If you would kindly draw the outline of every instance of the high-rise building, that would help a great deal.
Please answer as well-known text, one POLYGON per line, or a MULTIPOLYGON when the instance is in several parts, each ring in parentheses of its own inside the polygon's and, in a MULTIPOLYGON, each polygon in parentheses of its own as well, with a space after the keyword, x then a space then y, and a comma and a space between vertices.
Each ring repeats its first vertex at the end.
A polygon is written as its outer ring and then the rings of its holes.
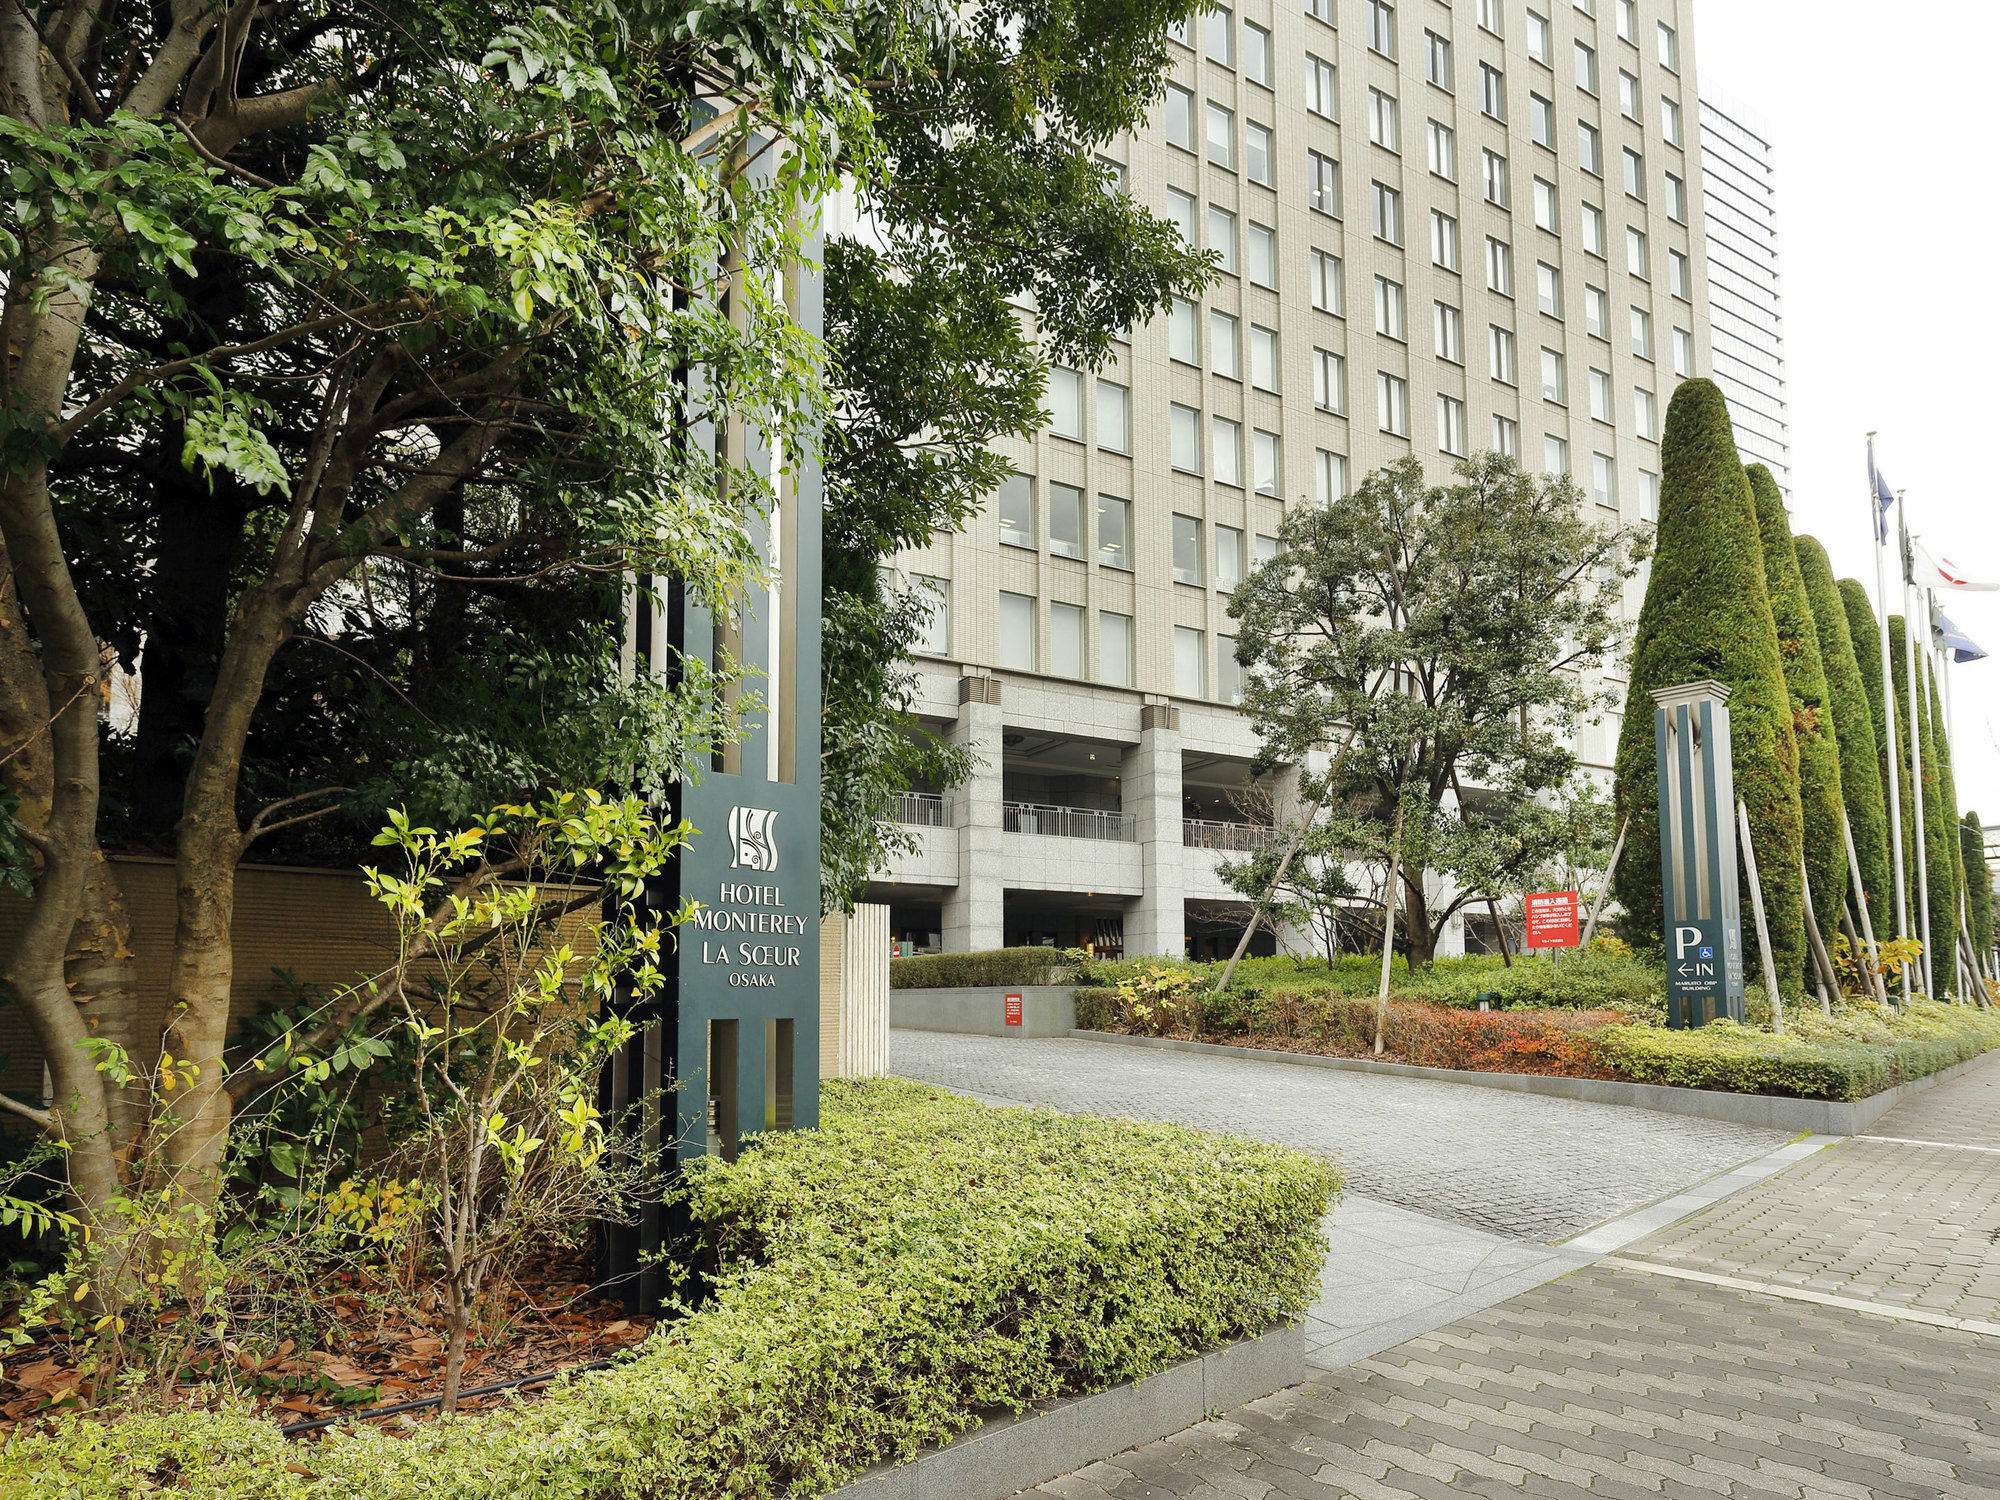
MULTIPOLYGON (((1655 514, 1663 414, 1678 379, 1709 367, 1691 0, 1237 0, 1179 36, 1166 92, 1149 125, 1110 151, 1116 180, 1222 259, 1219 284, 1131 336, 1104 370, 1052 373, 1047 430, 1005 449, 1016 470, 978 521, 898 560, 907 582, 934 590, 938 608, 921 663, 923 720, 979 757, 965 786, 911 789, 894 810, 920 844, 882 870, 867 899, 890 903, 896 936, 919 947, 964 950, 1042 942, 1138 953, 1209 953, 1234 940, 1248 909, 1215 874, 1218 862, 1264 843, 1284 781, 1252 779, 1256 741, 1240 711, 1228 591, 1269 554, 1287 508, 1325 501, 1358 476, 1410 454, 1442 480, 1458 456, 1491 447, 1574 477, 1601 518, 1642 525, 1655 514)), ((1586 762, 1609 763, 1616 717, 1579 740, 1586 762)))
POLYGON ((1703 199, 1703 229, 1708 251, 1707 293, 1713 340, 1713 377, 1726 395, 1743 461, 1766 464, 1789 500, 1790 486, 1789 438, 1773 169, 1770 144, 1705 98, 1699 102, 1703 199))

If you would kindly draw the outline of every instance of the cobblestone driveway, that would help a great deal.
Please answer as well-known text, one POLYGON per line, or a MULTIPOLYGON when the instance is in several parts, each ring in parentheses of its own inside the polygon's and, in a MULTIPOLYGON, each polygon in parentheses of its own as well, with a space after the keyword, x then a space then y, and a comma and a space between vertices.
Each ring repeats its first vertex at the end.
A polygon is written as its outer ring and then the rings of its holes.
POLYGON ((1001 1038, 900 1030, 892 1033, 891 1068, 898 1074, 992 1097, 1052 1106, 1067 1111, 1163 1120, 1253 1136, 1314 1153, 1339 1163, 1352 1190, 1366 1197, 1530 1242, 1557 1241, 1773 1149, 1786 1139, 1781 1131, 1417 1079, 1313 1069, 1245 1057, 1160 1052, 1087 1041, 1001 1038))

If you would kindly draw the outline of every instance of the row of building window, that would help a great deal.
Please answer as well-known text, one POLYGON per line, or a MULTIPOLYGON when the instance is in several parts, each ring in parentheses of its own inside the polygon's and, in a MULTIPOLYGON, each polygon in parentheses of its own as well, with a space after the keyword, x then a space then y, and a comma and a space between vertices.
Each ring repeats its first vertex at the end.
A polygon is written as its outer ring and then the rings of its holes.
MULTIPOLYGON (((1398 7, 1394 0, 1368 0, 1366 44, 1371 51, 1394 61, 1398 56, 1399 34, 1398 7)), ((1548 15, 1530 9, 1526 12, 1528 56, 1533 60, 1553 69, 1555 53, 1553 27, 1548 15)), ((1434 31, 1425 30, 1427 78, 1442 88, 1451 88, 1451 42, 1434 31)), ((1679 72, 1680 58, 1677 29, 1663 22, 1657 24, 1656 43, 1659 65, 1670 72, 1679 72)), ((1637 48, 1640 29, 1636 0, 1615 0, 1617 37, 1637 48)), ((1504 37, 1501 0, 1477 0, 1477 20, 1480 28, 1497 38, 1504 37)), ((1305 0, 1306 15, 1334 24, 1334 0, 1305 0)), ((1213 38, 1218 22, 1226 34, 1229 14, 1226 10, 1210 13, 1210 34, 1213 38)), ((1576 10, 1595 18, 1595 0, 1574 0, 1576 10)), ((1227 62, 1217 56, 1211 43, 1210 58, 1227 62)))
MULTIPOLYGON (((1246 534, 1239 528, 1215 524, 1213 573, 1204 563, 1203 523, 1199 517, 1176 514, 1173 519, 1174 574, 1177 582, 1201 585, 1212 579, 1217 588, 1232 589, 1244 578, 1246 534)), ((1001 543, 1019 548, 1040 549, 1044 529, 1039 525, 1035 480, 1033 476, 1016 472, 1003 481, 993 499, 1001 543)), ((1046 543, 1049 553, 1081 560, 1086 557, 1085 493, 1081 488, 1051 480, 1046 484, 1046 543)), ((1133 568, 1131 500, 1099 494, 1096 506, 1096 559, 1100 566, 1128 571, 1133 568)), ((1276 538, 1258 533, 1254 539, 1257 562, 1276 556, 1276 538)))

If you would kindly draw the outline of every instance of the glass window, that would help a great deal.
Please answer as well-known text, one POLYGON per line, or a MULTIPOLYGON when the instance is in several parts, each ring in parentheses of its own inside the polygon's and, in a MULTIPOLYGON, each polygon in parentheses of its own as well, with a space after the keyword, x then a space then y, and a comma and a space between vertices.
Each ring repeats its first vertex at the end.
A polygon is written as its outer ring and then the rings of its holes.
POLYGON ((1243 467, 1240 423, 1217 415, 1211 425, 1214 472, 1213 478, 1219 483, 1241 488, 1243 481, 1243 467))
POLYGON ((1553 151, 1556 147, 1555 138, 1555 106, 1553 101, 1532 92, 1530 96, 1531 115, 1530 120, 1531 138, 1534 143, 1553 151))
POLYGON ((1619 101, 1621 114, 1626 118, 1636 122, 1640 120, 1639 91, 1639 80, 1634 74, 1620 70, 1619 75, 1619 101))
POLYGON ((1535 224, 1538 228, 1551 233, 1560 233, 1558 192, 1555 184, 1537 177, 1533 182, 1535 224))
POLYGON ((1206 692, 1205 671, 1205 636, 1201 630, 1176 625, 1173 629, 1175 694, 1188 697, 1204 697, 1206 692))
POLYGON ((1558 351, 1542 348, 1541 353, 1542 395, 1545 400, 1559 405, 1567 403, 1566 373, 1564 355, 1558 351))
POLYGON ((1001 543, 1032 549, 1037 544, 1034 487, 1034 477, 1016 472, 1003 479, 996 493, 996 509, 1001 543))
POLYGON ((1669 283, 1671 294, 1684 300, 1691 300, 1691 275, 1689 258, 1685 253, 1676 249, 1670 249, 1668 253, 1669 269, 1669 283))
POLYGON ((1658 27, 1658 59, 1661 66, 1677 73, 1679 65, 1678 40, 1675 28, 1661 22, 1658 27))
POLYGON ((941 656, 949 655, 951 647, 950 582, 944 578, 925 575, 913 575, 911 590, 921 596, 928 596, 929 607, 914 647, 916 653, 941 656))
POLYGON ((1484 193, 1486 201, 1504 209, 1510 207, 1510 190, 1507 158, 1487 149, 1482 151, 1484 193))
POLYGON ((1483 113, 1496 120, 1505 122, 1506 117, 1504 75, 1501 70, 1482 62, 1480 66, 1481 80, 1481 108, 1483 113))
POLYGON ((1374 232, 1376 236, 1391 244, 1400 246, 1403 242, 1403 226, 1401 196, 1399 191, 1378 181, 1373 183, 1374 232))
POLYGON ((1208 211, 1208 226, 1209 248, 1219 254, 1219 267, 1225 274, 1236 275, 1240 271, 1237 256, 1236 215, 1230 210, 1211 205, 1208 211))
POLYGON ((1643 308, 1633 307, 1631 313, 1632 352, 1638 357, 1650 360, 1653 356, 1652 321, 1650 313, 1643 308))
POLYGON ((1687 202, 1685 182, 1680 176, 1670 172, 1664 175, 1667 211, 1671 220, 1684 224, 1687 220, 1687 202))
POLYGON ((1198 366, 1200 362, 1199 343, 1199 313, 1195 303, 1179 296, 1173 298, 1168 319, 1169 350, 1171 359, 1184 363, 1198 366))
POLYGON ((1461 365, 1464 359, 1463 348, 1462 317, 1459 308, 1438 301, 1434 306, 1434 326, 1438 358, 1461 365))
POLYGON ((1668 144, 1678 147, 1683 144, 1680 106, 1676 100, 1663 96, 1661 101, 1662 113, 1662 137, 1668 144))
POLYGON ((1505 242, 1489 236, 1487 240, 1487 283, 1490 290, 1511 297, 1513 293, 1513 281, 1511 247, 1505 242))
POLYGON ((1235 168, 1234 133, 1234 115, 1232 111, 1210 100, 1206 107, 1206 137, 1208 158, 1213 164, 1230 169, 1235 168))
POLYGON ((1174 581, 1198 586, 1203 583, 1203 560, 1202 523, 1199 518, 1176 513, 1171 517, 1173 568, 1174 581))
POLYGON ((1314 403, 1317 408, 1336 414, 1344 414, 1346 406, 1345 362, 1343 356, 1332 351, 1316 348, 1313 353, 1314 385, 1314 403))
POLYGON ((1549 21, 1546 17, 1531 10, 1527 13, 1527 32, 1528 54, 1532 60, 1547 66, 1552 66, 1553 58, 1552 32, 1549 21))
POLYGON ((1566 440, 1549 434, 1544 440, 1544 472, 1549 475, 1567 475, 1569 471, 1568 444, 1566 440))
POLYGON ((1250 329, 1250 366, 1251 382, 1256 388, 1275 393, 1279 390, 1279 336, 1277 331, 1253 324, 1250 329))
POLYGON ((1194 196, 1169 187, 1167 191, 1167 216, 1179 229, 1187 247, 1192 250, 1200 249, 1197 230, 1197 205, 1194 196))
POLYGON ((1130 392, 1126 386, 1100 379, 1097 386, 1097 429, 1098 445, 1102 448, 1121 453, 1130 453, 1130 392))
POLYGON ((1656 473, 1642 470, 1640 474, 1642 515, 1646 521, 1656 523, 1658 519, 1660 484, 1660 476, 1656 473))
POLYGON ((1624 186, 1628 195, 1641 201, 1645 200, 1645 172, 1643 158, 1639 152, 1627 147, 1622 152, 1624 167, 1624 186))
POLYGON ((1049 670, 1056 675, 1079 680, 1085 676, 1084 651, 1084 608, 1079 605, 1051 601, 1049 605, 1050 657, 1049 670))
MULTIPOLYGON (((1315 453, 1315 498, 1319 504, 1325 505, 1348 494, 1348 461, 1346 456, 1323 449, 1315 453)), ((1261 536, 1256 538, 1259 563, 1275 558, 1278 550, 1276 538, 1261 536)))
POLYGON ((1635 428, 1639 437, 1649 440, 1657 440, 1657 409, 1654 393, 1642 388, 1634 391, 1635 428))
POLYGON ((1428 159, 1429 170, 1444 179, 1455 182, 1457 177, 1455 131, 1437 120, 1430 120, 1427 125, 1428 159))
POLYGON ((1170 461, 1173 468, 1186 472, 1199 473, 1201 469, 1200 412, 1194 408, 1175 403, 1170 406, 1170 461))
POLYGON ((1402 437, 1408 437, 1408 406, 1407 383, 1401 378, 1385 372, 1378 372, 1378 425, 1383 432, 1402 437))
POLYGON ((1307 54, 1307 106, 1310 111, 1328 119, 1337 118, 1337 72, 1334 64, 1316 56, 1307 54))
POLYGON ((1397 35, 1395 6, 1387 0, 1368 0, 1368 45, 1371 50, 1392 59, 1397 55, 1396 43, 1397 35))
POLYGON ((1256 429, 1253 433, 1252 457, 1253 461, 1252 479, 1256 492, 1272 496, 1280 495, 1282 488, 1282 441, 1278 434, 1256 429))
POLYGON ((1338 161, 1317 151, 1309 151, 1308 156, 1309 178, 1309 201, 1312 209, 1336 218, 1340 217, 1340 186, 1338 161))
POLYGON ((1593 453, 1592 458, 1592 491, 1595 504, 1615 509, 1617 503, 1615 462, 1610 456, 1593 453))
POLYGON ((1083 378, 1079 372, 1056 365, 1049 370, 1048 393, 1051 410, 1050 430, 1057 435, 1081 441, 1083 437, 1083 378))
POLYGON ((1130 519, 1131 505, 1129 500, 1100 494, 1098 498, 1098 560, 1100 565, 1129 571, 1132 567, 1130 519))
POLYGON ((1234 66, 1234 16, 1228 8, 1216 8, 1207 12, 1205 19, 1205 32, 1206 54, 1211 60, 1226 66, 1234 66))
POLYGON ((1192 152, 1196 149, 1194 137, 1194 95, 1186 89, 1171 83, 1166 88, 1164 119, 1166 137, 1170 144, 1192 152))
POLYGON ((1243 678, 1241 666, 1236 657, 1234 636, 1216 635, 1217 677, 1216 698, 1227 705, 1241 703, 1243 678))
POLYGON ((1599 92, 1596 52, 1581 40, 1575 43, 1575 82, 1580 89, 1594 96, 1599 92))
POLYGON ((1537 263, 1537 298, 1539 310, 1546 315, 1559 318, 1563 316, 1561 273, 1557 268, 1546 263, 1537 263))
POLYGON ((1594 420, 1607 423, 1612 422, 1612 392, 1611 377, 1608 372, 1593 368, 1588 373, 1590 415, 1594 420))
POLYGON ((1503 456, 1518 460, 1520 456, 1518 422, 1511 418, 1496 414, 1493 419, 1492 445, 1495 451, 1503 456))
POLYGON ((1404 289, 1402 285, 1382 276, 1376 276, 1375 281, 1375 327, 1378 334, 1400 341, 1406 339, 1404 289))
POLYGON ((1617 15, 1616 19, 1617 33, 1622 40, 1636 44, 1638 33, 1638 15, 1637 0, 1617 0, 1617 15))
POLYGON ((1213 528, 1215 553, 1215 586, 1224 590, 1234 589, 1242 581, 1244 574, 1244 535, 1241 529, 1218 525, 1213 528))
POLYGON ((1279 546, 1277 538, 1259 533, 1254 540, 1256 561, 1260 566, 1276 559, 1279 552, 1279 546))
POLYGON ((1502 35, 1501 0, 1478 0, 1477 13, 1478 24, 1484 29, 1496 36, 1502 35))
POLYGON ((999 596, 999 664, 1002 668, 1031 671, 1037 669, 1035 599, 1030 596, 1002 591, 999 596))
POLYGON ((1648 279, 1650 274, 1650 264, 1647 235, 1641 230, 1627 226, 1628 272, 1639 279, 1648 279))
POLYGON ((1456 219, 1440 210, 1432 209, 1431 214, 1433 263, 1454 273, 1460 271, 1460 254, 1459 227, 1456 219))
POLYGON ((1051 481, 1048 486, 1048 548, 1051 553, 1079 559, 1084 558, 1085 494, 1081 488, 1051 481))
POLYGON ((1585 121, 1578 121, 1579 165, 1584 171, 1598 176, 1602 176, 1602 161, 1601 136, 1596 127, 1585 121))
POLYGON ((1133 622, 1131 616, 1100 610, 1098 614, 1098 679, 1107 685, 1130 688, 1133 684, 1133 622))
POLYGON ((1097 165, 1103 174, 1102 185, 1106 193, 1123 196, 1128 191, 1128 174, 1125 164, 1099 154, 1096 159, 1097 165))
POLYGON ((1596 338, 1608 340, 1608 296, 1604 289, 1586 286, 1585 293, 1586 332, 1596 338))
POLYGON ((1467 450, 1466 417, 1464 400, 1440 393, 1437 399, 1438 411, 1438 445, 1442 452, 1463 457, 1467 450))
POLYGON ((1589 253, 1603 259, 1607 254, 1606 222, 1602 207, 1587 203, 1582 206, 1581 214, 1584 248, 1589 253))
POLYGON ((1246 21, 1244 25, 1243 73, 1253 81, 1269 88, 1273 82, 1273 59, 1271 33, 1254 22, 1246 21))
POLYGON ((1238 321, 1235 316, 1217 309, 1211 309, 1209 317, 1209 331, 1211 366, 1213 373, 1232 380, 1241 379, 1240 351, 1238 337, 1238 321))
POLYGON ((1306 0, 1306 13, 1330 24, 1334 21, 1333 0, 1306 0))
POLYGON ((1491 377, 1497 381, 1509 385, 1517 385, 1518 379, 1515 336, 1512 331, 1492 324, 1489 329, 1489 357, 1491 377))
POLYGON ((1340 257, 1316 248, 1311 251, 1310 270, 1312 305, 1317 309, 1338 315, 1344 315, 1344 303, 1340 257))
POLYGON ((1274 181, 1273 157, 1274 153, 1273 133, 1270 127, 1246 120, 1244 171, 1250 181, 1270 186, 1274 181))
POLYGON ((1685 379, 1693 376, 1694 356, 1693 334, 1688 330, 1676 328, 1672 331, 1673 349, 1673 369, 1676 376, 1685 379))
POLYGON ((1399 109, 1397 98, 1371 87, 1369 121, 1371 142, 1393 151, 1400 150, 1399 109))
POLYGON ((1432 84, 1448 92, 1453 88, 1452 45, 1448 39, 1434 32, 1426 31, 1426 58, 1427 80, 1432 84))
POLYGON ((1253 221, 1245 221, 1247 274, 1251 283, 1275 289, 1277 253, 1275 229, 1253 221))

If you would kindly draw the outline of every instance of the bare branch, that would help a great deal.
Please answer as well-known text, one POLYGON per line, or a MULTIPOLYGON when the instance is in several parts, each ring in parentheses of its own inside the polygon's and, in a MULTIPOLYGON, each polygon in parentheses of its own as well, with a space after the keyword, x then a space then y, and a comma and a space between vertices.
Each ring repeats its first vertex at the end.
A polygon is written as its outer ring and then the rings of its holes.
POLYGON ((0 1107, 34 1123, 37 1127, 46 1133, 54 1133, 54 1121, 50 1113, 22 1103, 0 1090, 0 1107))

